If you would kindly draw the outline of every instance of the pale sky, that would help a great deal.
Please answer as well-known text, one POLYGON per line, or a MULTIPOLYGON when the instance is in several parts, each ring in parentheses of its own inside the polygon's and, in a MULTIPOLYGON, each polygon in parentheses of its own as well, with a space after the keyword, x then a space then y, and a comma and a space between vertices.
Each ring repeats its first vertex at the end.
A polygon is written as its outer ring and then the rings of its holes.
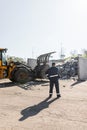
POLYGON ((8 48, 8 55, 13 56, 15 56, 25 58, 35 58, 42 54, 47 53, 53 51, 57 51, 55 52, 57 53, 53 54, 53 58, 58 59, 60 55, 61 45, 66 56, 67 55, 68 56, 72 50, 77 50, 78 53, 80 53, 82 49, 87 49, 87 0, 0 0, 0 48, 8 48))

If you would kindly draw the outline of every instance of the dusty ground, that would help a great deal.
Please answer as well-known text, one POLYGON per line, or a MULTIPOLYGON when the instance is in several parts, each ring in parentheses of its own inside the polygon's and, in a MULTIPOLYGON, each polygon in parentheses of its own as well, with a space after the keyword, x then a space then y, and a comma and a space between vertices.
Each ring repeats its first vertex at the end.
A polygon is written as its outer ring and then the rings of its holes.
POLYGON ((83 82, 79 82, 72 80, 61 80, 59 81, 60 85, 61 98, 57 99, 55 98, 56 96, 55 90, 54 88, 54 93, 52 98, 49 100, 47 100, 49 88, 49 82, 41 82, 33 83, 33 82, 22 85, 14 84, 12 83, 7 79, 3 80, 0 80, 0 130, 87 130, 87 81, 83 82))

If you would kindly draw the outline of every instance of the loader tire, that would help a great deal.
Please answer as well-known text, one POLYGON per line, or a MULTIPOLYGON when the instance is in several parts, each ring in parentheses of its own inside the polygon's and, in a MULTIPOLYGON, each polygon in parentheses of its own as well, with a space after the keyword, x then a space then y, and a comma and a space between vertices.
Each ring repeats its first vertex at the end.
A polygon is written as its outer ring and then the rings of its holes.
POLYGON ((23 68, 19 68, 14 74, 15 83, 16 82, 20 83, 24 83, 28 82, 29 79, 30 81, 29 77, 29 73, 27 69, 23 68))

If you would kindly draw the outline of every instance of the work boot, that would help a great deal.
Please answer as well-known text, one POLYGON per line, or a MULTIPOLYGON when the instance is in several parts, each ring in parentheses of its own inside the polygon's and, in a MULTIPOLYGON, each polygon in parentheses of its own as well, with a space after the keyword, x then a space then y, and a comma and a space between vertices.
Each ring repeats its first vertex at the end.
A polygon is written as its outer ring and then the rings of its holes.
POLYGON ((60 98, 62 96, 59 94, 58 93, 57 98, 60 98))
POLYGON ((52 94, 49 94, 49 98, 53 97, 52 96, 52 94))

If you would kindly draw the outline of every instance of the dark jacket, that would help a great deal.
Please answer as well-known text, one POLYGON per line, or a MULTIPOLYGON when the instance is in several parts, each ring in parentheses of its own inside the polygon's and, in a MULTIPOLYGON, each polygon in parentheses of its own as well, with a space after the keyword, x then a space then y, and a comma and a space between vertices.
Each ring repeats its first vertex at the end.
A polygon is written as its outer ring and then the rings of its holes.
POLYGON ((46 74, 50 81, 51 80, 58 80, 59 79, 58 68, 54 67, 52 67, 48 69, 46 73, 46 74))

